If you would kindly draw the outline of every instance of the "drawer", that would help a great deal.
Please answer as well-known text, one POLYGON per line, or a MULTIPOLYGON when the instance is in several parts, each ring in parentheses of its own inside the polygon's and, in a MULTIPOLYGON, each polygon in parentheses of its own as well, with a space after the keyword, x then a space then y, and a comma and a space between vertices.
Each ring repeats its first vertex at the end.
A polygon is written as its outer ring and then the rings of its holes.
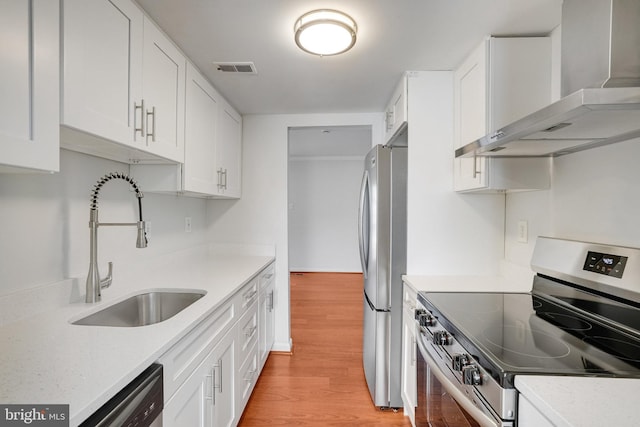
POLYGON ((164 369, 164 397, 165 403, 197 367, 222 337, 233 325, 239 317, 236 306, 237 302, 234 297, 215 311, 198 325, 167 352, 159 358, 158 362, 162 364, 164 369))
POLYGON ((246 313, 249 307, 257 301, 258 297, 258 286, 259 278, 256 277, 252 280, 240 290, 237 294, 235 298, 237 302, 239 309, 238 315, 241 316, 246 313))
POLYGON ((276 264, 272 263, 259 273, 259 279, 260 285, 259 285, 261 292, 265 288, 275 280, 275 265, 276 264))
POLYGON ((257 353, 256 346, 259 334, 258 327, 258 305, 254 303, 240 319, 237 326, 237 332, 236 339, 238 355, 236 360, 240 363, 243 363, 247 357, 252 351, 257 353))
POLYGON ((238 413, 242 413, 247 402, 256 383, 259 376, 258 367, 258 357, 257 352, 254 352, 239 369, 236 383, 236 387, 238 391, 237 397, 238 413))

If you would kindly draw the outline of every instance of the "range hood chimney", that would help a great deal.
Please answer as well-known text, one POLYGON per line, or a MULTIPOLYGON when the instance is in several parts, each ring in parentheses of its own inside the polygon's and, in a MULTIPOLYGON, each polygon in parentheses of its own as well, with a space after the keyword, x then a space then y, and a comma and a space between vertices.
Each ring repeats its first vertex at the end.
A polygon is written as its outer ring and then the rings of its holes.
POLYGON ((506 157, 545 157, 562 155, 595 147, 640 137, 640 0, 564 0, 562 8, 561 47, 561 99, 542 109, 464 146, 456 150, 455 157, 483 156, 506 157))

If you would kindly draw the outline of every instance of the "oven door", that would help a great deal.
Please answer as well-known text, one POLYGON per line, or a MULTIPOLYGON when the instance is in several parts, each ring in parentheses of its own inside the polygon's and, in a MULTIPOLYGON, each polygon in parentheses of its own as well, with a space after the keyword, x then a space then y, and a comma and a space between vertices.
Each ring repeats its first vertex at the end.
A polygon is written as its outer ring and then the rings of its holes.
POLYGON ((429 344, 424 342, 425 336, 419 333, 417 341, 418 350, 417 355, 417 405, 415 415, 415 421, 416 427, 496 427, 502 424, 490 419, 470 402, 464 395, 441 371, 426 349, 429 344))

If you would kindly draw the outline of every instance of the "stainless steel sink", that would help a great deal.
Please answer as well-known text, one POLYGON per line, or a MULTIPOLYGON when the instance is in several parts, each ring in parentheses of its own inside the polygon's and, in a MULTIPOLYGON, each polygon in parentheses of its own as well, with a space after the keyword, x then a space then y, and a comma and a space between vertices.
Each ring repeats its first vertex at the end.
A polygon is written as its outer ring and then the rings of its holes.
POLYGON ((71 322, 76 325, 130 327, 146 326, 167 320, 186 308, 205 295, 207 293, 201 290, 187 291, 154 290, 141 293, 109 306, 101 310, 71 322))

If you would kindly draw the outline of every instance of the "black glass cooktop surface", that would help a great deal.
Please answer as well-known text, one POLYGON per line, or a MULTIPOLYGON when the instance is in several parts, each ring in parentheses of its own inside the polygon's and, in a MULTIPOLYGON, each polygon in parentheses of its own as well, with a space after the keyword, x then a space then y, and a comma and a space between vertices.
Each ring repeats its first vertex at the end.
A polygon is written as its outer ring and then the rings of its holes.
MULTIPOLYGON (((504 387, 513 387, 513 377, 518 374, 617 376, 624 377, 640 377, 640 336, 629 329, 625 330, 581 311, 571 309, 553 298, 523 293, 421 293, 419 299, 436 317, 439 323, 504 387)), ((620 307, 630 319, 640 319, 640 310, 633 307, 620 307)), ((615 303, 599 310, 611 310, 619 305, 615 303)))

